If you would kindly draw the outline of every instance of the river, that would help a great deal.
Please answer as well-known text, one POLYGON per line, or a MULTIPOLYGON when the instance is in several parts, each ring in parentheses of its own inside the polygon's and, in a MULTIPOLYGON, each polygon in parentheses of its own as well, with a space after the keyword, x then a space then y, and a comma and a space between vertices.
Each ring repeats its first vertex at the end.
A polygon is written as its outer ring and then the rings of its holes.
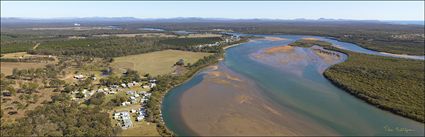
MULTIPOLYGON (((262 39, 254 40, 226 50, 225 59, 217 65, 205 69, 195 75, 192 79, 168 92, 163 101, 162 108, 163 118, 167 127, 179 135, 305 135, 393 135, 399 136, 424 134, 424 124, 379 109, 360 100, 331 84, 322 74, 325 69, 334 64, 344 61, 346 57, 341 53, 339 59, 322 58, 309 49, 297 47, 293 49, 278 48, 302 38, 314 38, 329 41, 337 47, 357 52, 378 55, 402 57, 398 55, 391 55, 364 49, 354 44, 342 42, 322 37, 312 36, 284 35, 271 35, 272 39, 262 39), (274 48, 279 49, 280 54, 265 54, 274 48)), ((405 58, 423 59, 423 56, 401 56, 405 58)))

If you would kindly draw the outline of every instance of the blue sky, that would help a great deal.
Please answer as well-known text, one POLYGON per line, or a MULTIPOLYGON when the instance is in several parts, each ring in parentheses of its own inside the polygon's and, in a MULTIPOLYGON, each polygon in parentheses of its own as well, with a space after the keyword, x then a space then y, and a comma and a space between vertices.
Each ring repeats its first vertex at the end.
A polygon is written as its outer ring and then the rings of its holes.
POLYGON ((195 17, 216 18, 258 18, 281 19, 290 19, 301 18, 312 19, 323 18, 346 19, 400 20, 424 20, 424 1, 408 2, 371 2, 367 1, 347 2, 327 2, 323 1, 317 2, 291 2, 287 1, 275 2, 247 2, 239 1, 227 2, 221 1, 211 2, 164 2, 148 2, 138 1, 116 2, 107 1, 83 2, 21 2, 1 1, 1 17, 18 17, 41 18, 74 17, 126 17, 149 18, 195 17))

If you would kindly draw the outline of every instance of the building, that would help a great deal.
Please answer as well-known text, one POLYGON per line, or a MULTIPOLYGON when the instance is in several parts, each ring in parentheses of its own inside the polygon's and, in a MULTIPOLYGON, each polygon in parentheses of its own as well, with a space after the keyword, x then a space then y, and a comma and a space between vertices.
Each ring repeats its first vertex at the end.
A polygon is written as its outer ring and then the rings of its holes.
POLYGON ((80 75, 75 75, 74 78, 78 80, 80 80, 84 79, 84 75, 78 74, 80 75))

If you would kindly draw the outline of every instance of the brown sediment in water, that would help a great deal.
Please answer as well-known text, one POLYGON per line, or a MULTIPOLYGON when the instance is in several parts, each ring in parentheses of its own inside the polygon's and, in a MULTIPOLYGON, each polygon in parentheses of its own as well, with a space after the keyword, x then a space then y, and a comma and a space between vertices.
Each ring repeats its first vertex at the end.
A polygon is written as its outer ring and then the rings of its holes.
POLYGON ((285 38, 273 37, 264 37, 265 40, 274 41, 280 41, 289 40, 285 38))
POLYGON ((294 113, 289 111, 287 113, 284 108, 269 101, 255 83, 229 70, 222 65, 219 65, 218 70, 206 72, 208 73, 200 83, 183 93, 180 101, 182 122, 193 131, 197 134, 203 136, 262 136, 268 136, 273 135, 278 136, 287 135, 291 136, 300 135, 313 135, 319 133, 323 135, 335 135, 333 132, 314 123, 298 116, 294 113), (225 81, 225 84, 221 83, 215 81, 225 81))
POLYGON ((302 38, 302 40, 320 40, 317 38, 302 38))
POLYGON ((218 68, 218 66, 216 65, 212 65, 214 66, 209 66, 209 69, 213 70, 217 70, 218 68))
POLYGON ((282 52, 286 53, 284 52, 292 52, 294 49, 294 47, 287 45, 283 46, 278 46, 269 48, 264 51, 265 53, 269 54, 273 54, 282 52))
POLYGON ((325 63, 330 64, 334 64, 340 60, 340 57, 336 55, 334 55, 328 54, 320 50, 314 50, 315 54, 319 56, 325 63))

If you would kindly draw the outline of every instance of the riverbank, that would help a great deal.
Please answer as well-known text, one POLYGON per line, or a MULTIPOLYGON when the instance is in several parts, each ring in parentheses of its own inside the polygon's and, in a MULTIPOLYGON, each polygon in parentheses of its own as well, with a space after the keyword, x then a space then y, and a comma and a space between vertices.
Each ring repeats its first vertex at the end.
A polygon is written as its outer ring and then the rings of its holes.
MULTIPOLYGON (((182 75, 161 75, 156 77, 158 82, 156 87, 152 89, 152 97, 147 104, 148 121, 155 123, 157 123, 157 127, 158 133, 162 136, 175 136, 175 134, 165 126, 163 119, 161 110, 162 103, 164 96, 168 93, 170 89, 174 88, 186 82, 192 78, 196 74, 205 67, 218 63, 221 58, 222 60, 225 50, 222 48, 230 46, 224 46, 216 51, 213 55, 208 56, 201 59, 187 67, 188 71, 182 75)), ((246 41, 247 40, 243 39, 239 41, 231 44, 231 46, 236 46, 236 45, 246 41)))
MULTIPOLYGON (((312 135, 330 135, 326 133, 313 131, 313 125, 333 131, 337 135, 366 136, 393 135, 423 135, 423 124, 382 110, 374 107, 336 87, 324 77, 320 70, 329 65, 326 61, 317 54, 315 49, 295 47, 293 52, 286 52, 281 46, 309 36, 276 36, 289 39, 285 41, 276 41, 258 40, 246 43, 226 50, 225 59, 220 64, 242 77, 228 77, 221 72, 219 65, 217 72, 208 70, 216 67, 205 69, 190 80, 180 86, 174 88, 164 97, 163 106, 163 117, 167 127, 180 136, 235 135, 290 135, 294 133, 305 136, 312 135), (408 133, 387 132, 384 127, 391 127, 400 127, 415 130, 408 133), (272 109, 264 109, 267 107, 256 107, 265 99, 274 105, 266 105, 272 109), (297 60, 289 60, 283 64, 281 60, 292 56, 301 58, 297 60), (266 49, 278 49, 276 54, 265 54, 266 49), (268 125, 252 124, 252 121, 262 121, 268 125), (255 58, 256 53, 264 53, 264 58, 255 58), (307 121, 307 126, 304 125, 292 120, 307 121), (251 81, 255 84, 247 84, 240 81, 251 81), (283 116, 272 116, 276 111, 283 116), (284 128, 290 129, 291 133, 286 133, 284 128), (283 117, 283 121, 278 120, 283 117)), ((331 51, 323 54, 331 56, 331 51)), ((347 46, 342 43, 338 43, 343 47, 347 46)), ((341 54, 346 59, 347 55, 341 54)))
POLYGON ((424 62, 420 61, 399 58, 383 57, 357 53, 332 47, 330 43, 325 43, 322 41, 300 40, 291 44, 294 46, 308 47, 314 45, 318 45, 323 47, 326 49, 343 53, 349 56, 345 62, 332 66, 324 72, 324 76, 335 85, 340 88, 374 106, 391 112, 423 123, 424 121, 424 104, 423 106, 424 94, 423 90, 424 88, 423 80, 424 82, 424 62))
POLYGON ((228 68, 222 62, 215 66, 210 67, 202 72, 202 74, 197 74, 196 79, 202 79, 200 82, 193 85, 189 88, 185 88, 184 93, 180 90, 171 91, 180 93, 172 100, 180 102, 177 105, 167 106, 175 108, 173 115, 168 115, 169 119, 181 119, 178 126, 185 126, 189 130, 194 132, 191 134, 180 134, 183 136, 189 135, 210 136, 283 136, 312 135, 316 134, 327 135, 338 135, 330 129, 323 127, 312 121, 298 116, 294 113, 275 103, 270 100, 261 88, 257 86, 255 82, 241 75, 234 72, 228 68))

